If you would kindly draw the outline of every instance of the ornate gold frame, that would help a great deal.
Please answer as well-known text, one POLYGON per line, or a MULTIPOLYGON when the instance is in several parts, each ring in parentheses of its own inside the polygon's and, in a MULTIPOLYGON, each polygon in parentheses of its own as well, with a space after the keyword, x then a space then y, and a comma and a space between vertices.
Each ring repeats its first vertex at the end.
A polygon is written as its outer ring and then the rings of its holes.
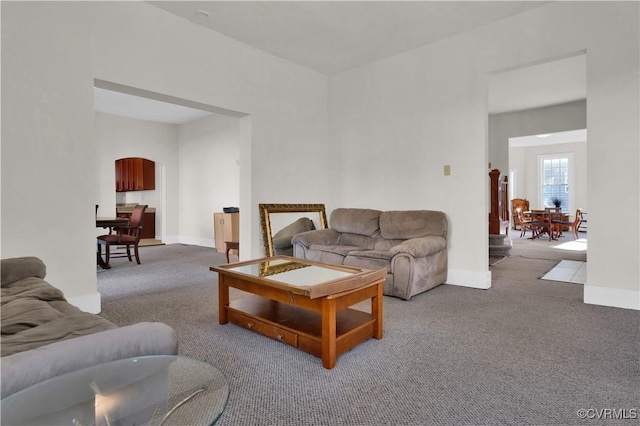
POLYGON ((273 247, 271 223, 269 215, 273 213, 318 213, 320 225, 321 229, 327 228, 327 222, 324 204, 259 204, 259 210, 264 246, 265 256, 270 257, 274 256, 274 251, 273 247))

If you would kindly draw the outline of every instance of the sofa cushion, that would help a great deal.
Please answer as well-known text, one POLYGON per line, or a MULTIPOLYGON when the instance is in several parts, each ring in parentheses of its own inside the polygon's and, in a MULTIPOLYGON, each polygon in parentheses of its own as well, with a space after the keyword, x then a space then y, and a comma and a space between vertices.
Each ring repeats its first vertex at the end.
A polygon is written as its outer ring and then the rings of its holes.
POLYGON ((52 286, 42 279, 34 277, 30 277, 12 283, 2 288, 2 295, 0 302, 3 306, 8 303, 14 300, 28 298, 46 301, 48 302, 57 300, 60 301, 66 301, 62 292, 62 291, 52 286))
POLYGON ((0 325, 1 323, 1 334, 4 335, 14 334, 43 324, 63 317, 64 315, 44 301, 28 298, 24 299, 15 299, 8 303, 2 305, 0 325))
POLYGON ((405 240, 398 239, 396 240, 389 240, 382 238, 377 238, 373 250, 388 251, 395 246, 400 244, 404 242, 405 240))
POLYGON ((330 227, 341 233, 350 233, 376 237, 380 235, 380 230, 379 219, 382 212, 377 210, 367 209, 343 208, 338 208, 332 211, 330 218, 330 227))
POLYGON ((97 315, 86 313, 82 313, 69 316, 65 316, 45 323, 36 327, 32 327, 19 333, 8 335, 2 335, 2 339, 0 349, 0 353, 2 357, 16 353, 29 350, 55 342, 95 333, 106 330, 117 328, 116 325, 97 315))
POLYGON ((348 253, 359 250, 365 250, 367 249, 354 246, 328 245, 311 245, 306 251, 306 259, 335 264, 343 264, 344 259, 348 253))
POLYGON ((386 269, 389 274, 391 270, 391 262, 392 256, 389 251, 377 250, 367 250, 365 251, 352 251, 346 256, 343 263, 344 265, 360 267, 361 268, 373 270, 386 269))
POLYGON ((408 239, 434 235, 446 238, 447 228, 447 224, 446 215, 439 211, 417 210, 415 211, 385 211, 380 216, 380 228, 381 236, 386 239, 408 239))
POLYGON ((315 251, 321 251, 339 254, 344 257, 348 255, 350 252, 367 250, 368 249, 356 246, 338 245, 317 245, 313 244, 309 249, 315 251))
POLYGON ((380 240, 381 239, 365 235, 349 233, 342 233, 339 238, 338 245, 353 246, 369 250, 374 249, 376 244, 380 240))

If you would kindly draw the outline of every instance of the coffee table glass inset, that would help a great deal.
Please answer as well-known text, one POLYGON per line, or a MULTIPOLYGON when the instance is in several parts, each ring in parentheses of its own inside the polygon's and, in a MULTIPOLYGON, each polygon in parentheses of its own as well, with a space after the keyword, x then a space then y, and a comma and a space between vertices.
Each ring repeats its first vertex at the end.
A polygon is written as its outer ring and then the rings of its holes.
POLYGON ((64 374, 39 383, 1 400, 2 423, 14 425, 62 425, 75 426, 98 425, 212 425, 218 420, 226 405, 229 393, 228 383, 223 373, 210 364, 187 357, 158 355, 117 360, 64 374))
POLYGON ((219 324, 232 323, 280 341, 322 358, 323 366, 329 369, 335 367, 336 357, 370 338, 382 339, 382 292, 386 269, 376 271, 317 262, 285 256, 278 256, 269 258, 213 267, 209 268, 219 274, 219 324), (230 286, 252 294, 238 299, 230 300, 229 293, 230 286), (367 299, 371 299, 371 313, 365 312, 350 307, 367 299))

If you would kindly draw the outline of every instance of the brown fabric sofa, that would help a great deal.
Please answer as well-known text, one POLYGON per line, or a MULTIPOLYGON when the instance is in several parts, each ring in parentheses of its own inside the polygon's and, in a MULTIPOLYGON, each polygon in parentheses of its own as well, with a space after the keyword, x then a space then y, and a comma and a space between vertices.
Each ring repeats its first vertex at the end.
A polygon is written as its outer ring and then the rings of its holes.
POLYGON ((385 268, 387 272, 384 287, 384 294, 408 300, 413 296, 428 290, 446 281, 447 275, 447 219, 443 212, 426 210, 404 211, 382 211, 369 209, 337 208, 330 215, 329 228, 301 233, 293 237, 294 256, 324 262, 358 267, 375 270, 385 268))
POLYGON ((163 323, 145 322, 123 327, 119 327, 101 316, 85 312, 68 303, 62 292, 45 281, 46 267, 42 261, 34 256, 1 260, 1 311, 1 397, 4 398, 27 387, 58 375, 114 360, 149 355, 177 355, 177 338, 173 329, 163 323))

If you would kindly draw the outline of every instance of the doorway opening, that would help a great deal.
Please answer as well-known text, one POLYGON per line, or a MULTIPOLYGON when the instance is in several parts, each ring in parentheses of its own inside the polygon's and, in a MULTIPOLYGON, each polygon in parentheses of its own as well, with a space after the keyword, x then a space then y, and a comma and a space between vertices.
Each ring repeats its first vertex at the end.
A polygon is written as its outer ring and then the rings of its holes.
MULTIPOLYGON (((552 198, 561 198, 561 211, 573 220, 578 206, 584 211, 588 210, 586 195, 587 150, 586 97, 586 52, 582 51, 557 58, 506 70, 498 71, 490 76, 488 96, 489 114, 488 120, 489 162, 509 178, 509 201, 520 199, 527 201, 532 211, 550 207, 552 198)), ((530 259, 539 265, 541 277, 563 261, 586 262, 586 232, 581 228, 578 240, 574 238, 568 227, 563 227, 561 233, 534 239, 530 230, 523 231, 514 221, 514 212, 510 204, 510 219, 509 236, 511 247, 511 257, 520 260, 530 259)), ((507 267, 511 263, 516 267, 515 262, 501 262, 501 268, 507 267)))
POLYGON ((96 79, 94 83, 95 137, 97 147, 96 166, 96 204, 100 205, 100 216, 115 216, 120 209, 136 204, 148 204, 156 214, 155 237, 151 243, 178 243, 214 247, 213 213, 231 205, 240 206, 240 184, 241 150, 250 148, 250 142, 243 139, 249 132, 241 130, 251 122, 244 119, 247 114, 128 86, 96 79), (114 182, 115 176, 114 161, 122 157, 141 157, 153 160, 156 164, 154 189, 115 193, 114 182))

